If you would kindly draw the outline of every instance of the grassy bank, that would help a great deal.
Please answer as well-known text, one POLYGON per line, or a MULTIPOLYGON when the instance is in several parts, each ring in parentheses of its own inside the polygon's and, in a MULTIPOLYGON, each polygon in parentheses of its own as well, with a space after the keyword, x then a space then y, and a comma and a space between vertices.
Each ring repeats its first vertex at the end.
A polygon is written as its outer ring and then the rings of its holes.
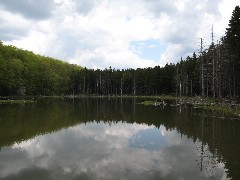
POLYGON ((193 97, 185 97, 167 96, 159 96, 154 98, 156 98, 156 99, 152 101, 153 100, 144 101, 138 104, 147 105, 158 106, 167 105, 167 104, 171 106, 193 106, 193 108, 200 108, 208 110, 210 110, 218 112, 222 112, 227 114, 236 116, 240 117, 240 104, 235 100, 231 100, 225 99, 215 100, 212 98, 204 98, 199 96, 193 97), (167 101, 168 101, 168 103, 164 102, 167 101))
POLYGON ((37 101, 32 100, 14 100, 8 99, 6 100, 0 100, 0 104, 18 104, 33 103, 37 101))

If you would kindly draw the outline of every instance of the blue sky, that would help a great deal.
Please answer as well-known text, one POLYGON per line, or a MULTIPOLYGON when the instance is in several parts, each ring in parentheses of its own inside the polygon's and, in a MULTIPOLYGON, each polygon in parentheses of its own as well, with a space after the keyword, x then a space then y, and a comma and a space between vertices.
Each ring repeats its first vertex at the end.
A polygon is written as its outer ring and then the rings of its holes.
POLYGON ((129 141, 129 147, 134 148, 139 148, 146 149, 152 151, 157 151, 164 147, 168 145, 168 142, 166 141, 166 137, 164 137, 161 133, 159 129, 155 128, 153 129, 147 129, 139 131, 139 132, 132 137, 131 138, 129 141))
POLYGON ((32 51, 39 54, 52 57, 75 64, 89 68, 99 68, 103 69, 110 66, 120 69, 125 68, 135 68, 152 67, 158 65, 164 66, 167 63, 177 63, 181 57, 185 58, 197 51, 199 38, 205 37, 206 41, 205 45, 208 46, 211 36, 211 28, 213 23, 214 29, 215 42, 222 36, 223 36, 232 12, 235 6, 239 4, 239 0, 207 0, 203 1, 193 0, 150 0, 87 0, 43 0, 39 1, 31 0, 9 0, 5 1, 0 1, 1 24, 0 29, 0 39, 5 44, 9 44, 32 51))
POLYGON ((151 40, 139 41, 131 42, 130 45, 131 48, 133 52, 134 52, 141 58, 146 59, 150 59, 157 62, 160 59, 161 55, 162 54, 163 54, 166 48, 166 45, 162 43, 158 40, 154 39, 149 39, 151 40))

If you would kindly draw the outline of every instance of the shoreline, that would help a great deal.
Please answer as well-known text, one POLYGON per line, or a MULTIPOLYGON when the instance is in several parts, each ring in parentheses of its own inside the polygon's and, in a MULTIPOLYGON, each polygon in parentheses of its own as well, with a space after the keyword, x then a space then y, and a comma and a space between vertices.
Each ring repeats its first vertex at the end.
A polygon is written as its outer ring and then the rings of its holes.
POLYGON ((160 106, 168 104, 164 101, 172 101, 169 106, 193 106, 193 108, 200 108, 208 110, 212 110, 218 112, 222 112, 227 114, 236 116, 240 118, 240 103, 235 99, 226 99, 228 98, 216 99, 199 96, 190 97, 186 96, 180 97, 169 95, 165 95, 143 96, 137 96, 125 95, 121 96, 111 95, 64 95, 62 96, 18 96, 0 97, 0 104, 19 104, 32 103, 37 102, 38 99, 45 98, 68 98, 72 99, 74 98, 78 99, 79 98, 129 98, 146 99, 150 99, 139 103, 138 104, 146 105, 159 106, 160 106))

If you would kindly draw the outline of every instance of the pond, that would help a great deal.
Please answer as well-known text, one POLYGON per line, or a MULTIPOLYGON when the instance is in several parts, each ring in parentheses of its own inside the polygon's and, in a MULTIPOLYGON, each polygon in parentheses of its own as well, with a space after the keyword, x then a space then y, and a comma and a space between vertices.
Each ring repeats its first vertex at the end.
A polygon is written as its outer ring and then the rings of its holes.
POLYGON ((30 104, 0 104, 0 179, 105 179, 206 179, 240 179, 240 121, 236 119, 226 118, 222 115, 203 110, 190 107, 152 106, 146 106, 138 104, 143 99, 137 98, 82 98, 74 99, 60 98, 56 99, 46 98, 30 104))

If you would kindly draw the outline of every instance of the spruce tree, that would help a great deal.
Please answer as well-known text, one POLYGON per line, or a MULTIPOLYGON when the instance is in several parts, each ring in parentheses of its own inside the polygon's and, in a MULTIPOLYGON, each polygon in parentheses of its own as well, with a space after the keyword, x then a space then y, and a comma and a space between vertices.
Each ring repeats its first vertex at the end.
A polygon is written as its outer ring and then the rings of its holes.
POLYGON ((230 61, 231 67, 231 74, 233 74, 232 81, 234 91, 233 94, 236 95, 240 95, 240 7, 238 6, 236 6, 232 13, 232 16, 230 20, 229 21, 228 27, 226 33, 226 43, 228 48, 230 61))

